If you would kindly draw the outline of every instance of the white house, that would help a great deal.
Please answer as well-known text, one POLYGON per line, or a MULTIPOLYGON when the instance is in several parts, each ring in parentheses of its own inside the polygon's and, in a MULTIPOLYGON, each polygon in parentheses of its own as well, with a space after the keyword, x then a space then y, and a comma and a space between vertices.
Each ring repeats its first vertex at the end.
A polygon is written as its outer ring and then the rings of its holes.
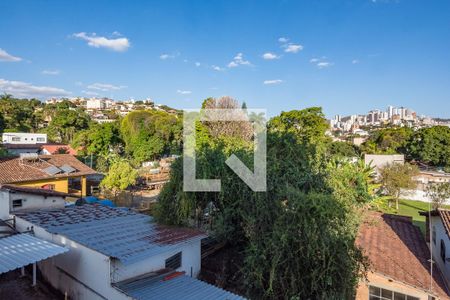
POLYGON ((438 209, 430 212, 422 212, 419 214, 426 216, 427 234, 427 240, 432 251, 433 256, 433 260, 436 266, 440 269, 444 276, 445 281, 447 286, 450 286, 450 210, 442 209, 438 209), (431 231, 431 240, 430 237, 430 229, 431 231), (431 220, 429 219, 431 214, 431 220))
POLYGON ((196 279, 201 267, 201 239, 205 237, 203 233, 193 229, 162 226, 153 222, 152 217, 121 208, 114 208, 93 204, 87 204, 80 206, 75 206, 50 210, 14 213, 16 226, 19 231, 33 230, 35 236, 70 249, 67 253, 39 263, 38 265, 43 276, 53 287, 68 295, 72 299, 239 299, 243 298, 196 279))
POLYGON ((63 193, 52 190, 8 184, 2 184, 0 187, 0 219, 5 219, 9 218, 10 213, 20 212, 46 208, 47 209, 64 208, 65 204, 65 199, 68 194, 63 193))
POLYGON ((47 143, 47 134, 37 133, 3 133, 2 136, 2 140, 3 144, 40 144, 47 143))

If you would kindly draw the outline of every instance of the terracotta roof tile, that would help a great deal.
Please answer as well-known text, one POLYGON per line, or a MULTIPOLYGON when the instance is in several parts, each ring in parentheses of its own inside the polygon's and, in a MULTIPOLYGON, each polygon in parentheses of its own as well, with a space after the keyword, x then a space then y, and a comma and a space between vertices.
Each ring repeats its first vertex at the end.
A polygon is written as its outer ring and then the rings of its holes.
MULTIPOLYGON (((360 227, 357 241, 357 245, 361 247, 371 263, 371 269, 375 272, 380 273, 397 281, 399 281, 429 292, 430 284, 430 253, 423 236, 418 227, 414 226, 410 217, 398 216, 386 214, 374 213, 370 213, 366 219, 360 227)), ((442 275, 436 267, 433 270, 433 289, 432 294, 436 294, 446 299, 450 296, 445 285, 442 275)))
POLYGON ((54 178, 60 178, 86 175, 97 174, 97 172, 84 164, 70 154, 56 154, 54 155, 40 155, 38 160, 33 161, 27 160, 22 160, 18 157, 12 157, 0 159, 0 183, 13 183, 47 179, 54 178), (61 173, 54 175, 49 175, 43 170, 51 166, 60 167, 64 165, 68 165, 75 169, 75 171, 69 174, 61 173))

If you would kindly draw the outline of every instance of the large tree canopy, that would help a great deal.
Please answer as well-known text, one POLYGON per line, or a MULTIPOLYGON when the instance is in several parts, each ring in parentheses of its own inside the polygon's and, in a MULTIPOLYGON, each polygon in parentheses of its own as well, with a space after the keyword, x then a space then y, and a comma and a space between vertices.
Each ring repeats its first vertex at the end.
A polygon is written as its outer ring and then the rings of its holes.
POLYGON ((179 153, 181 145, 181 138, 182 126, 180 118, 178 116, 162 111, 141 110, 131 112, 124 117, 121 123, 120 129, 125 145, 125 151, 134 158, 138 164, 146 160, 154 159, 164 154, 179 153))
POLYGON ((231 244, 243 246, 244 265, 242 265, 243 287, 249 297, 257 299, 289 298, 312 299, 328 298, 343 299, 352 297, 358 279, 364 269, 365 261, 354 243, 357 231, 358 211, 370 199, 367 189, 367 177, 370 173, 360 164, 352 164, 334 157, 330 158, 324 146, 329 141, 324 132, 328 126, 319 107, 304 110, 287 112, 271 120, 268 127, 267 172, 267 192, 254 192, 224 163, 232 152, 251 168, 253 161, 253 155, 248 143, 229 137, 213 138, 207 126, 197 123, 197 178, 221 178, 222 190, 216 193, 198 192, 183 192, 182 157, 172 165, 171 179, 162 190, 156 212, 156 218, 165 223, 180 225, 199 225, 207 219, 215 236, 231 244))

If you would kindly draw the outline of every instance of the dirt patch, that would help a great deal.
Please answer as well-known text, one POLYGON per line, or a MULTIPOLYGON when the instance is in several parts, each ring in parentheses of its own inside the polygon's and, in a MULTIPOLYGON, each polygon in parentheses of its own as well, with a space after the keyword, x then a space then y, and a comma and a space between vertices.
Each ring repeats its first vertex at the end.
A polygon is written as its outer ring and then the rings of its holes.
POLYGON ((31 299, 36 300, 52 300, 63 299, 63 297, 55 294, 51 291, 42 283, 38 281, 36 287, 32 287, 32 279, 27 275, 21 278, 20 270, 18 270, 5 273, 0 275, 0 299, 21 300, 27 300, 31 299))
POLYGON ((241 271, 241 267, 243 264, 243 260, 242 249, 235 247, 228 246, 203 259, 202 260, 202 268, 199 279, 226 290, 239 295, 245 295, 245 287, 243 283, 243 276, 241 271))

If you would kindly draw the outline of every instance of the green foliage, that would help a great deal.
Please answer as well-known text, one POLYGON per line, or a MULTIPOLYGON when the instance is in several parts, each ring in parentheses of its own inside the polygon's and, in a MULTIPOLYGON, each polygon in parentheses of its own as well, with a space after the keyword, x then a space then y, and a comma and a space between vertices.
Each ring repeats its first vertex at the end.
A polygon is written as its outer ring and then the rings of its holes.
POLYGON ((107 174, 101 182, 101 186, 108 189, 112 191, 116 194, 121 191, 125 190, 131 185, 135 184, 138 176, 137 170, 132 167, 128 161, 124 159, 119 158, 113 162, 107 174))
POLYGON ((351 143, 345 142, 335 141, 337 142, 332 142, 329 146, 329 153, 332 155, 343 157, 354 157, 358 156, 357 148, 353 145, 351 143))
POLYGON ((81 110, 68 108, 65 106, 69 104, 63 103, 59 106, 52 113, 51 120, 46 130, 47 134, 51 140, 64 143, 71 143, 76 133, 89 127, 90 117, 86 113, 81 110))
POLYGON ((279 204, 275 220, 270 223, 270 229, 264 228, 260 231, 258 227, 251 227, 250 234, 251 245, 247 251, 245 266, 247 276, 246 281, 252 292, 252 297, 256 299, 291 299, 295 297, 302 299, 351 299, 354 294, 354 289, 363 271, 366 264, 362 254, 355 244, 355 236, 356 230, 345 207, 328 194, 310 193, 306 194, 294 189, 287 189, 284 201, 279 204))
POLYGON ((125 149, 126 153, 133 157, 138 164, 149 159, 154 159, 166 153, 179 153, 181 146, 181 141, 182 125, 180 119, 176 116, 163 111, 153 111, 142 110, 130 112, 122 121, 120 128, 121 134, 125 143, 125 149))
POLYGON ((443 166, 450 167, 450 128, 446 126, 433 126, 435 127, 423 128, 416 132, 413 137, 409 147, 409 153, 411 157, 425 163, 437 166, 443 166))
POLYGON ((35 132, 39 130, 40 126, 43 122, 42 111, 43 104, 37 99, 20 99, 14 98, 10 95, 5 94, 0 97, 0 131, 19 132, 35 132))
POLYGON ((413 180, 413 176, 418 175, 419 171, 417 167, 413 165, 407 163, 403 164, 397 163, 393 163, 385 166, 379 170, 380 174, 380 180, 385 191, 396 200, 396 207, 398 210, 398 201, 402 188, 407 190, 414 189, 418 184, 413 180))
POLYGON ((437 182, 435 183, 429 183, 426 190, 427 196, 431 198, 433 205, 433 209, 436 209, 442 207, 450 197, 450 182, 437 182))
POLYGON ((405 127, 400 127, 396 128, 388 128, 374 131, 366 142, 361 147, 363 152, 374 154, 387 154, 406 153, 409 142, 413 134, 413 130, 409 128, 405 127))
POLYGON ((90 155, 91 154, 105 156, 109 155, 112 152, 116 152, 118 151, 113 151, 124 144, 120 136, 119 123, 117 122, 99 124, 95 123, 91 124, 90 128, 77 132, 72 142, 72 146, 76 148, 81 147, 81 155, 86 154, 90 155))
POLYGON ((229 136, 213 138, 206 126, 197 122, 197 178, 221 178, 222 190, 216 193, 196 192, 183 192, 182 157, 172 164, 170 180, 161 192, 155 215, 159 221, 174 225, 199 225, 206 220, 216 237, 231 244, 243 246, 245 263, 242 267, 247 293, 251 298, 262 299, 299 297, 303 299, 336 299, 351 298, 366 261, 354 245, 357 229, 359 209, 370 200, 367 181, 371 173, 362 163, 354 164, 341 160, 329 161, 326 146, 330 142, 325 135, 326 122, 319 108, 284 113, 269 122, 267 157, 267 192, 254 192, 224 163, 231 153, 236 154, 247 166, 252 167, 253 155, 249 143, 229 136))

